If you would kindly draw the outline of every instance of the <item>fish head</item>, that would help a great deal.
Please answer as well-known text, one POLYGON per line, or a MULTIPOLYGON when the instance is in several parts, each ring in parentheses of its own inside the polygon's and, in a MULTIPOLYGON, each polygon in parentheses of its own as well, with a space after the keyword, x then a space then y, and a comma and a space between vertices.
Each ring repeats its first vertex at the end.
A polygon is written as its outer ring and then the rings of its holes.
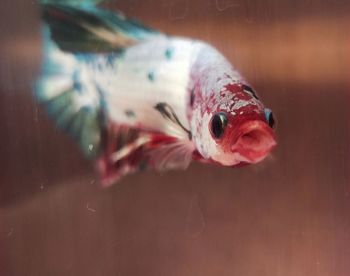
POLYGON ((234 166, 242 164, 247 164, 256 163, 263 160, 276 145, 276 140, 274 130, 275 121, 271 109, 265 108, 252 88, 247 85, 240 83, 233 83, 225 86, 215 100, 216 104, 208 105, 213 108, 207 113, 208 117, 206 126, 210 135, 210 140, 207 155, 213 162, 228 166, 234 166))

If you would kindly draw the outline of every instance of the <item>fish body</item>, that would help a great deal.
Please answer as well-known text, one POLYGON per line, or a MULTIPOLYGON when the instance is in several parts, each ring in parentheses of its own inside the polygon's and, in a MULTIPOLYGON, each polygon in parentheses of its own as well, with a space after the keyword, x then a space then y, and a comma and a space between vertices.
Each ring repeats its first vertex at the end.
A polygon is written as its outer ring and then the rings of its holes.
POLYGON ((189 129, 189 121, 186 113, 189 94, 188 91, 192 58, 201 46, 201 43, 181 38, 171 38, 164 36, 159 37, 139 44, 126 49, 122 56, 116 59, 115 65, 109 69, 107 74, 103 73, 96 75, 97 81, 100 85, 106 102, 106 106, 109 118, 116 123, 121 123, 133 127, 140 127, 152 131, 162 132, 169 135, 183 136, 183 131, 178 129, 170 124, 160 113, 156 106, 160 103, 165 103, 173 109, 184 128, 189 129))
POLYGON ((222 54, 205 42, 186 38, 169 36, 151 29, 118 13, 102 10, 90 5, 86 6, 60 5, 42 2, 44 22, 44 58, 43 73, 38 82, 37 97, 46 107, 59 126, 64 129, 76 139, 86 156, 96 160, 96 166, 104 186, 109 186, 124 175, 148 168, 163 170, 178 168, 186 168, 193 159, 206 163, 216 163, 227 166, 233 166, 244 163, 255 163, 264 159, 276 144, 272 128, 273 118, 270 111, 264 107, 252 89, 238 72, 222 54))

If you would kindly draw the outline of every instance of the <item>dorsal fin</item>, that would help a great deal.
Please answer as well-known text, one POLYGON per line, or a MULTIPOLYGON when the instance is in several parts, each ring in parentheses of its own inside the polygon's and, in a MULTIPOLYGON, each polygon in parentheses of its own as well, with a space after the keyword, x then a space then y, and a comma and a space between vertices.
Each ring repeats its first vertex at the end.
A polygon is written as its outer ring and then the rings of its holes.
POLYGON ((63 4, 41 3, 43 20, 49 25, 52 40, 58 45, 61 50, 71 52, 102 52, 119 50, 132 45, 141 40, 146 39, 159 34, 159 33, 145 26, 134 20, 126 18, 123 14, 102 9, 98 9, 92 5, 84 6, 74 6, 63 4))

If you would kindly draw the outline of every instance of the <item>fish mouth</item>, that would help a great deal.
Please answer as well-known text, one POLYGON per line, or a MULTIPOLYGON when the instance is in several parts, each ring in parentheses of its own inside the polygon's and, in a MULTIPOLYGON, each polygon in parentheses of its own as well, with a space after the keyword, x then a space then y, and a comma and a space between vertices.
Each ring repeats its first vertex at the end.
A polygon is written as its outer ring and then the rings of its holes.
POLYGON ((263 121, 257 120, 253 120, 255 121, 250 121, 243 124, 239 127, 237 134, 234 139, 234 142, 231 146, 231 150, 238 158, 240 162, 249 163, 256 163, 262 161, 277 144, 273 130, 263 121))

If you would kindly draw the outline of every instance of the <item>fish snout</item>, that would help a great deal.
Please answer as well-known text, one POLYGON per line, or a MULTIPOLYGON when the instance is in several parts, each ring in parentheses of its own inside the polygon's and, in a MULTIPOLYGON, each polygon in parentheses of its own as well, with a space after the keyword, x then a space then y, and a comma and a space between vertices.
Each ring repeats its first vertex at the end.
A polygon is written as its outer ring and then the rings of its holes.
POLYGON ((264 159, 269 153, 276 145, 276 141, 274 133, 270 126, 263 121, 257 120, 253 120, 245 123, 239 127, 238 134, 235 138, 230 150, 234 153, 238 153, 244 160, 243 161, 250 163, 256 163, 264 159))

